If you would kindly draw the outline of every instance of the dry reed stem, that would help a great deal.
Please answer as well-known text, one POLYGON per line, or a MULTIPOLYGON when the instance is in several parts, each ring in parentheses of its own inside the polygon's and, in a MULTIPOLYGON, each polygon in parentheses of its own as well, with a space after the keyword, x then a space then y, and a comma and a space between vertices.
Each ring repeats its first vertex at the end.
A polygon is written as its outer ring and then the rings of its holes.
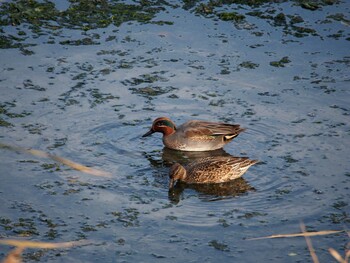
POLYGON ((346 258, 344 260, 342 257, 335 249, 331 248, 328 249, 328 250, 331 255, 340 263, 347 263, 346 258))
MULTIPOLYGON (((302 233, 286 234, 280 234, 263 237, 251 238, 245 240, 255 240, 268 239, 281 238, 300 237, 304 237, 306 240, 307 245, 314 263, 318 263, 319 261, 315 252, 312 245, 311 240, 309 237, 314 236, 326 235, 339 233, 344 232, 345 232, 345 230, 330 230, 314 232, 306 232, 305 225, 301 222, 300 226, 302 233)), ((330 248, 328 250, 331 255, 340 263, 349 263, 350 255, 350 249, 346 249, 345 256, 345 258, 341 258, 343 257, 335 250, 336 249, 330 248)), ((349 235, 350 238, 350 232, 346 231, 348 235, 349 235)), ((349 246, 350 242, 348 245, 349 246)))
POLYGON ((96 176, 111 177, 111 173, 97 169, 88 167, 65 158, 54 155, 51 154, 40 150, 31 149, 27 149, 22 147, 9 145, 0 143, 0 148, 5 148, 13 151, 17 151, 31 154, 32 155, 44 158, 48 158, 68 166, 76 170, 89 174, 96 176))
POLYGON ((89 167, 83 165, 72 161, 61 157, 52 155, 50 153, 49 157, 54 160, 61 163, 66 165, 72 168, 82 172, 96 176, 109 177, 111 177, 111 173, 101 170, 89 167))
POLYGON ((253 238, 245 239, 248 240, 256 240, 267 239, 280 238, 299 237, 307 237, 325 235, 334 234, 344 232, 344 230, 325 230, 327 231, 309 232, 300 233, 286 234, 278 234, 269 236, 253 238))
POLYGON ((88 242, 83 240, 81 241, 74 241, 57 243, 45 242, 29 241, 25 240, 5 239, 0 239, 0 244, 13 246, 17 247, 28 248, 49 249, 66 248, 67 248, 79 245, 85 244, 88 242))
POLYGON ((23 251, 26 248, 22 247, 16 247, 16 248, 10 251, 10 252, 5 258, 2 262, 3 263, 22 263, 22 260, 21 255, 23 251))
MULTIPOLYGON (((331 248, 328 249, 329 252, 338 262, 343 263, 348 263, 350 258, 350 243, 348 243, 346 248, 345 251, 345 256, 343 259, 342 257, 335 249, 331 248)), ((350 237, 350 231, 347 231, 348 236, 350 237)))
POLYGON ((79 245, 87 244, 89 242, 85 240, 78 241, 64 242, 58 243, 40 242, 23 240, 5 239, 0 239, 0 244, 6 245, 15 246, 16 248, 10 251, 10 252, 2 262, 3 263, 21 263, 22 261, 21 255, 23 251, 27 248, 48 249, 68 248, 79 245))
MULTIPOLYGON (((305 238, 306 243, 313 261, 315 263, 319 263, 319 261, 312 244, 311 240, 309 236, 304 236, 305 238)), ((304 223, 300 223, 300 228, 303 233, 306 233, 306 229, 304 223)))

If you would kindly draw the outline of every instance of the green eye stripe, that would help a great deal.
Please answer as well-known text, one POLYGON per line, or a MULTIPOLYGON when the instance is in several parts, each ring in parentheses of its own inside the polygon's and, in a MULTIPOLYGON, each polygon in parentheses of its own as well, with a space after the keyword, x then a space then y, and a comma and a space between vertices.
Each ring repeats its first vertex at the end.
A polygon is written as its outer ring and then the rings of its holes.
POLYGON ((165 126, 170 127, 174 129, 175 129, 175 128, 174 124, 170 121, 166 120, 162 120, 162 121, 157 122, 157 126, 165 126))

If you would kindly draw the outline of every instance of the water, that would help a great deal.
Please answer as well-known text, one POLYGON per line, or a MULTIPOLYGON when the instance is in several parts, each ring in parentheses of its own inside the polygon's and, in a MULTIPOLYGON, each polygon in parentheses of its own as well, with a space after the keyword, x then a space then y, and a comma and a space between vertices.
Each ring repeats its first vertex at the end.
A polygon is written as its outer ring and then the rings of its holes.
MULTIPOLYGON (((0 237, 56 242, 86 239, 92 244, 61 250, 25 250, 24 261, 83 262, 148 262, 152 261, 183 262, 213 261, 248 262, 311 262, 304 238, 294 238, 250 241, 246 239, 277 234, 300 232, 299 225, 302 220, 309 231, 349 229, 349 83, 349 3, 342 1, 330 5, 320 4, 315 11, 303 8, 296 2, 266 3, 255 6, 233 4, 211 7, 196 2, 191 6, 181 3, 153 3, 142 12, 136 11, 135 16, 122 16, 110 13, 103 19, 80 15, 70 20, 66 16, 48 13, 48 18, 38 15, 40 23, 31 17, 32 11, 40 12, 42 7, 31 8, 19 6, 19 10, 27 10, 23 20, 2 25, 3 44, 1 51, 0 97, 1 109, 0 143, 46 151, 112 173, 112 178, 101 178, 85 174, 48 159, 1 149, 0 224, 0 237), (249 169, 242 179, 222 187, 182 187, 174 193, 168 193, 168 167, 175 161, 187 162, 198 156, 163 149, 159 133, 142 139, 155 117, 168 116, 178 125, 190 119, 214 120, 240 124, 248 130, 240 135, 221 152, 211 153, 244 156, 262 161, 249 169), (244 20, 223 21, 223 12, 245 14, 244 20), (107 19, 115 15, 113 22, 107 19)), ((311 238, 321 262, 330 262, 332 258, 327 250, 331 246, 343 254, 349 240, 346 233, 311 238)), ((63 11, 72 6, 69 2, 57 1, 56 9, 63 11)), ((2 259, 12 248, 1 246, 2 259)), ((72 14, 79 14, 83 4, 72 14)), ((1 3, 1 10, 5 9, 7 3, 1 3)))

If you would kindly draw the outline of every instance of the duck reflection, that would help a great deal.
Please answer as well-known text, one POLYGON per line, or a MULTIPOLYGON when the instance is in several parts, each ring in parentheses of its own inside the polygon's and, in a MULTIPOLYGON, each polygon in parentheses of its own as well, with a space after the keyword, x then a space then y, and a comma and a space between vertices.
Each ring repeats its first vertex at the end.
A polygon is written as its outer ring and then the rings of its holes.
POLYGON ((160 157, 159 150, 151 152, 144 152, 144 155, 153 167, 158 168, 169 167, 175 163, 187 164, 194 160, 207 157, 218 156, 232 156, 223 149, 214 150, 212 151, 196 152, 182 151, 174 150, 164 147, 161 153, 160 157))
POLYGON ((163 148, 162 157, 164 163, 170 166, 175 163, 186 164, 190 163, 192 161, 199 159, 208 157, 223 156, 231 156, 230 154, 225 151, 225 150, 221 149, 210 151, 201 151, 203 152, 198 151, 194 152, 186 151, 180 151, 174 150, 167 148, 163 148))
POLYGON ((201 194, 200 198, 204 200, 209 201, 221 200, 226 198, 239 196, 251 191, 255 191, 255 189, 251 186, 248 183, 244 178, 239 178, 232 181, 227 182, 223 183, 201 184, 188 184, 180 182, 176 184, 173 188, 169 189, 168 196, 169 201, 174 204, 178 204, 183 197, 183 193, 185 189, 191 189, 196 191, 201 194))

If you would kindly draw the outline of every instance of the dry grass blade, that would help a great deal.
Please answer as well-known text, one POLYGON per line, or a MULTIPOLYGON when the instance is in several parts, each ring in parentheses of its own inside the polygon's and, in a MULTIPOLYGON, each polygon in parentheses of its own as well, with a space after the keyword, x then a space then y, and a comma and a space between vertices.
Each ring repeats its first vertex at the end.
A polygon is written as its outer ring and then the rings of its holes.
MULTIPOLYGON (((312 244, 311 240, 309 236, 305 236, 305 238, 309 251, 314 263, 319 263, 319 261, 312 244)), ((304 224, 302 223, 300 223, 300 228, 303 233, 306 233, 306 229, 304 224)))
MULTIPOLYGON (((263 237, 251 238, 245 240, 254 240, 269 239, 280 238, 301 237, 305 237, 306 242, 312 258, 314 263, 318 263, 319 261, 315 252, 312 245, 311 240, 309 237, 314 236, 326 235, 339 233, 344 232, 346 231, 344 230, 330 230, 314 232, 306 232, 305 225, 301 222, 300 226, 302 233, 284 234, 280 234, 263 237)), ((342 258, 342 257, 337 251, 332 248, 328 248, 330 253, 338 262, 343 263, 348 263, 350 258, 350 250, 348 249, 347 249, 345 254, 345 258, 342 258)), ((347 232, 349 236, 350 238, 350 232, 347 232)))
POLYGON ((264 237, 260 237, 247 239, 248 240, 255 240, 266 239, 281 238, 300 237, 307 237, 325 235, 334 234, 344 232, 344 230, 325 230, 327 231, 309 232, 300 233, 286 234, 278 234, 264 237))
POLYGON ((72 161, 62 157, 56 156, 46 152, 39 150, 32 149, 28 149, 21 147, 8 145, 0 143, 0 148, 3 148, 8 149, 13 151, 17 151, 31 154, 40 157, 45 158, 49 158, 55 161, 59 162, 72 168, 79 171, 93 175, 98 176, 111 177, 111 173, 107 172, 97 169, 88 167, 78 163, 72 161))
POLYGON ((64 242, 58 243, 40 242, 23 240, 5 239, 0 239, 0 244, 13 246, 17 247, 11 251, 10 252, 2 262, 3 263, 21 263, 22 261, 21 255, 25 248, 49 249, 68 248, 75 246, 81 245, 88 244, 88 241, 84 240, 78 241, 64 242))
POLYGON ((20 148, 23 152, 31 154, 39 157, 46 158, 50 158, 50 154, 40 150, 30 149, 20 148))
POLYGON ((341 255, 334 249, 333 248, 329 248, 329 252, 338 262, 343 263, 347 263, 346 259, 343 259, 341 255))
POLYGON ((83 240, 84 241, 74 241, 57 243, 43 242, 29 241, 25 240, 5 239, 0 239, 0 244, 14 246, 21 248, 29 248, 48 249, 67 248, 79 245, 86 244, 87 242, 83 240))
POLYGON ((66 165, 76 170, 93 175, 98 176, 111 177, 111 174, 108 172, 85 166, 83 165, 72 161, 58 156, 50 155, 49 156, 50 158, 56 161, 66 165))
POLYGON ((343 21, 341 21, 341 24, 346 26, 349 27, 350 27, 350 23, 343 21))
POLYGON ((10 251, 10 252, 2 262, 3 263, 21 263, 22 261, 21 255, 23 251, 26 248, 20 247, 18 247, 14 249, 10 251))

